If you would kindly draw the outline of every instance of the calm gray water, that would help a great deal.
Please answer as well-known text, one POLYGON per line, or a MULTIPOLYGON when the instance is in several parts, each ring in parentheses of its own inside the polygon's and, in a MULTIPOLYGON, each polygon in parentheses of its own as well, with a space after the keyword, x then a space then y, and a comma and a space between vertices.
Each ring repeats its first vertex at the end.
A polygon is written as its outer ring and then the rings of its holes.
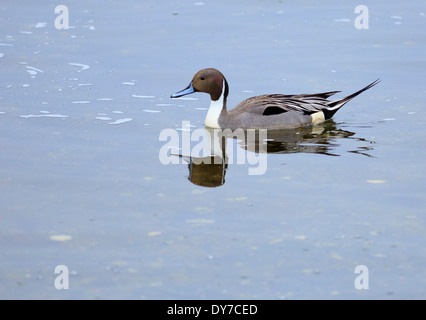
MULTIPOLYGON (((1 1, 0 15, 0 299, 426 299, 425 127, 426 5, 423 1, 393 1, 367 3, 369 16, 368 30, 355 28, 357 1, 185 1, 68 1, 69 29, 55 29, 55 5, 50 1, 1 1), (269 93, 305 93, 341 90, 337 97, 344 97, 380 77, 381 83, 350 102, 330 122, 268 138, 267 171, 260 175, 249 175, 250 163, 229 161, 227 165, 194 165, 188 157, 179 158, 179 164, 163 165, 158 154, 166 142, 159 139, 162 130, 178 129, 179 139, 202 128, 210 97, 199 93, 180 100, 169 100, 170 94, 184 88, 197 70, 211 66, 223 71, 230 85, 229 107, 253 95, 269 93), (55 266, 67 266, 69 290, 55 288, 55 266), (356 289, 358 274, 353 271, 360 265, 368 267, 368 289, 356 289), (189 121, 191 126, 182 128, 182 121, 189 121)), ((228 152, 242 147, 236 139, 228 139, 228 152)), ((177 144, 176 152, 185 156, 177 144)))

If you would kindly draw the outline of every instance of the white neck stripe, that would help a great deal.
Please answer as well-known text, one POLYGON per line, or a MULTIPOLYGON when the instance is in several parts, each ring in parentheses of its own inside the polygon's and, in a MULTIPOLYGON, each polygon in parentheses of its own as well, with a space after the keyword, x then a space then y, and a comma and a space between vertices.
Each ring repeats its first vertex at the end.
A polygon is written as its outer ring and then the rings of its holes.
POLYGON ((223 87, 221 95, 219 99, 215 101, 211 100, 210 106, 205 120, 205 124, 207 127, 216 128, 220 128, 219 123, 218 125, 218 120, 224 105, 224 101, 225 85, 225 80, 223 80, 223 87))

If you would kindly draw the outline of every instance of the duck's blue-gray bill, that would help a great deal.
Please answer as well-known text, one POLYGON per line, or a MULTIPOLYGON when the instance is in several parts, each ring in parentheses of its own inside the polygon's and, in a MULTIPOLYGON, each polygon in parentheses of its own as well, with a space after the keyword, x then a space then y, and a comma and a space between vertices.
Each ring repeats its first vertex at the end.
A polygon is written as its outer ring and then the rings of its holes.
POLYGON ((186 88, 182 90, 171 95, 170 98, 177 98, 186 95, 196 92, 197 91, 193 88, 192 81, 186 88))

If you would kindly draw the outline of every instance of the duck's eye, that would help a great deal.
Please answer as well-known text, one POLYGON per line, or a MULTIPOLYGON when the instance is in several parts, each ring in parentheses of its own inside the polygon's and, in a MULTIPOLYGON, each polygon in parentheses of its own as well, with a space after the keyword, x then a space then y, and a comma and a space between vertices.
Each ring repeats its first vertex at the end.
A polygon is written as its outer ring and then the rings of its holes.
POLYGON ((200 79, 203 80, 205 80, 205 77, 202 76, 200 79))

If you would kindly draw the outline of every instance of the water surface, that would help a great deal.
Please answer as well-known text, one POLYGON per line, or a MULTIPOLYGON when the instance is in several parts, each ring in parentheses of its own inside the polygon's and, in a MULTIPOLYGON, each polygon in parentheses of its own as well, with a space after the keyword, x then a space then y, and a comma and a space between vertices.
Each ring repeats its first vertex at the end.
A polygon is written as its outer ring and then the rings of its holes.
MULTIPOLYGON (((0 298, 9 299, 426 299, 425 230, 425 84, 426 6, 420 1, 369 3, 369 30, 357 30, 354 25, 356 1, 306 1, 302 4, 285 1, 251 1, 155 2, 113 1, 69 2, 69 30, 55 30, 55 5, 48 1, 3 2, 0 6, 0 240, 0 298), (230 85, 229 107, 253 95, 269 93, 302 93, 341 90, 340 98, 381 77, 381 83, 354 99, 325 124, 270 138, 266 173, 249 176, 250 163, 195 167, 183 158, 178 164, 162 165, 158 155, 165 142, 158 139, 163 129, 176 129, 180 135, 202 128, 209 101, 208 95, 194 94, 185 99, 169 100, 170 94, 184 88, 198 69, 214 66, 224 73, 230 85), (70 271, 69 290, 55 289, 55 266, 66 265, 70 271), (357 265, 367 265, 369 272, 369 289, 357 290, 354 285, 357 265), (182 121, 189 121, 190 127, 182 129, 182 121)), ((242 147, 236 139, 228 139, 229 151, 242 147)))

